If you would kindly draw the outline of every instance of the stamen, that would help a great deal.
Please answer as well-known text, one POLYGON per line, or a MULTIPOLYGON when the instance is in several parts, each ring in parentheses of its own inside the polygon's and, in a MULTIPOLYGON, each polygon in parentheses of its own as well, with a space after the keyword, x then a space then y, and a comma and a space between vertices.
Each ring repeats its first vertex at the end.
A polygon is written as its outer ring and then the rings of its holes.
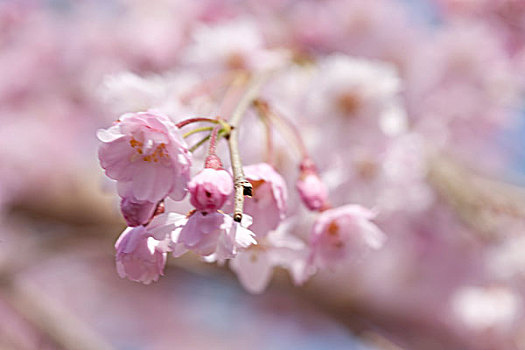
POLYGON ((339 225, 334 221, 333 221, 329 224, 328 229, 328 234, 332 236, 334 236, 338 235, 339 231, 339 225))

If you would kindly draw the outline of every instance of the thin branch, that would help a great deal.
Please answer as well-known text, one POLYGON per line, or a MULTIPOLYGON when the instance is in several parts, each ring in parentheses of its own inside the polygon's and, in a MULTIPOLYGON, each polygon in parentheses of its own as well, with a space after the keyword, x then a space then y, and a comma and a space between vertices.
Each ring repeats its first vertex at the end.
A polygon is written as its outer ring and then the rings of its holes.
POLYGON ((249 81, 249 75, 245 72, 241 73, 237 73, 234 78, 227 90, 222 100, 219 110, 218 114, 222 116, 226 116, 230 115, 235 107, 237 102, 241 97, 246 87, 246 85, 249 81))
POLYGON ((35 286, 28 281, 21 282, 13 279, 5 273, 0 274, 0 292, 13 308, 45 334, 63 349, 72 350, 110 350, 114 348, 85 325, 72 314, 58 304, 52 299, 47 297, 35 286))
POLYGON ((269 164, 274 165, 274 146, 273 137, 272 122, 270 118, 265 111, 261 108, 259 108, 260 101, 256 99, 253 103, 256 108, 258 116, 262 123, 264 127, 266 139, 265 162, 269 164))
POLYGON ((279 131, 286 139, 290 141, 296 146, 298 151, 303 158, 309 158, 308 152, 305 144, 299 131, 295 125, 288 119, 281 115, 278 115, 274 110, 270 108, 267 102, 259 99, 252 102, 260 114, 265 115, 276 127, 279 131))
POLYGON ((247 90, 240 100, 232 114, 229 120, 229 124, 233 127, 237 127, 240 121, 248 108, 253 102, 256 98, 262 85, 265 83, 268 78, 268 74, 262 74, 255 76, 248 86, 247 90))
POLYGON ((196 117, 187 119, 181 121, 176 124, 177 128, 181 128, 192 123, 201 122, 207 122, 217 124, 219 123, 217 119, 213 119, 208 117, 196 117))
POLYGON ((428 180, 438 193, 455 211, 463 221, 477 233, 488 239, 496 239, 502 236, 502 227, 517 229, 521 232, 525 213, 525 191, 520 187, 490 179, 473 171, 467 167, 463 166, 458 162, 449 156, 441 154, 430 157, 429 162, 428 180))
POLYGON ((236 222, 241 222, 243 213, 244 197, 245 195, 252 196, 252 185, 245 178, 240 157, 238 145, 238 126, 246 111, 256 98, 261 87, 268 78, 267 74, 256 75, 250 83, 245 93, 241 98, 238 104, 232 114, 229 123, 231 127, 231 131, 228 137, 229 146, 232 169, 234 176, 234 187, 235 191, 234 212, 233 217, 236 222))

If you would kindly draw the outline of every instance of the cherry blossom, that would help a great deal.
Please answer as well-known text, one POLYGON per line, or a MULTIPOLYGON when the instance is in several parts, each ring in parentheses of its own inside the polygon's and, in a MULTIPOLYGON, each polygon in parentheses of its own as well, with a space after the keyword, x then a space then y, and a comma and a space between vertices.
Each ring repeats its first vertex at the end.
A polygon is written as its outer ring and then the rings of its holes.
POLYGON ((153 281, 157 281, 160 275, 163 275, 163 271, 166 261, 168 247, 166 243, 155 239, 150 235, 145 227, 141 226, 131 228, 127 228, 121 235, 115 244, 115 249, 117 250, 116 259, 117 272, 121 278, 127 277, 130 280, 149 284, 153 281))
POLYGON ((245 18, 212 26, 202 25, 197 28, 193 34, 194 43, 188 46, 185 52, 183 53, 184 61, 191 65, 196 65, 203 69, 210 69, 210 67, 220 67, 226 70, 255 70, 272 69, 285 62, 288 55, 284 51, 270 50, 266 49, 262 35, 258 29, 256 23, 249 18, 245 18))
POLYGON ((356 205, 347 205, 342 207, 327 210, 321 213, 314 224, 310 239, 311 252, 309 260, 312 264, 319 267, 327 267, 334 268, 343 261, 363 252, 363 248, 379 249, 386 241, 386 235, 374 224, 370 220, 374 218, 375 214, 371 211, 363 207, 356 205))
POLYGON ((221 212, 215 211, 216 212, 195 211, 187 220, 181 230, 176 243, 182 243, 186 249, 191 250, 199 255, 215 260, 220 261, 233 258, 237 253, 239 249, 244 248, 256 243, 254 237, 254 233, 239 223, 235 222, 232 217, 221 212))
POLYGON ((191 156, 183 139, 175 126, 168 117, 154 112, 126 113, 108 129, 100 129, 97 135, 103 143, 99 149, 99 157, 101 165, 106 171, 106 176, 118 181, 119 193, 123 195, 130 194, 135 200, 156 202, 168 196, 176 200, 180 200, 186 195, 186 185, 188 181, 191 162, 191 156))
POLYGON ((270 231, 276 229, 285 216, 288 195, 286 185, 284 179, 274 170, 272 166, 266 163, 260 163, 244 167, 244 171, 247 179, 253 185, 253 196, 250 198, 246 198, 245 207, 245 212, 255 219, 250 229, 259 237, 263 237, 270 231))
POLYGON ((290 224, 282 224, 278 230, 271 231, 267 236, 259 240, 257 245, 251 246, 247 249, 240 251, 235 258, 230 261, 230 267, 237 275, 243 286, 251 293, 260 293, 264 291, 271 279, 273 268, 278 266, 289 270, 295 284, 300 285, 309 277, 307 263, 308 252, 306 244, 302 240, 287 232, 290 228, 290 224))

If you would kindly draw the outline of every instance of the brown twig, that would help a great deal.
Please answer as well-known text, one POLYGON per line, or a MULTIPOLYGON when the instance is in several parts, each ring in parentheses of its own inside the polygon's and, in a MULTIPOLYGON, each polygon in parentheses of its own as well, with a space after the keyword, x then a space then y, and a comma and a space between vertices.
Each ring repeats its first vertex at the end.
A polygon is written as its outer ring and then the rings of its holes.
POLYGON ((231 131, 228 137, 229 148, 232 168, 234 176, 235 201, 234 204, 234 213, 233 217, 236 222, 240 222, 242 220, 244 200, 245 195, 252 196, 252 185, 245 178, 240 157, 238 143, 238 126, 246 111, 256 98, 261 87, 268 78, 268 74, 262 74, 254 77, 248 86, 247 90, 238 103, 229 120, 229 124, 231 127, 231 131))

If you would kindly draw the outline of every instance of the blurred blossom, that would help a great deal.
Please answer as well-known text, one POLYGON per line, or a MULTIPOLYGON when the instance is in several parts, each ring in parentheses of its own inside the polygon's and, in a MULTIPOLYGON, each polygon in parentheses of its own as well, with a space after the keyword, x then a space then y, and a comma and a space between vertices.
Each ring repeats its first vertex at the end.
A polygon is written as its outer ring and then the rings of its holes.
POLYGON ((259 293, 263 292, 271 280, 273 268, 278 266, 287 269, 290 273, 295 284, 299 285, 305 282, 308 277, 308 270, 306 265, 308 249, 305 243, 287 232, 289 224, 282 224, 280 229, 272 231, 255 245, 239 253, 235 259, 231 260, 230 266, 234 272, 238 275, 240 281, 247 290, 253 293, 259 293))
POLYGON ((326 205, 328 196, 326 188, 317 174, 313 173, 308 173, 301 176, 296 183, 296 187, 303 202, 308 209, 313 210, 318 210, 322 208, 326 205))
POLYGON ((500 287, 479 288, 475 287, 464 287, 457 292, 453 297, 452 302, 453 311, 457 318, 461 321, 468 327, 478 330, 482 330, 504 328, 510 326, 519 313, 520 305, 520 298, 510 290, 500 287))
POLYGON ((283 178, 267 163, 248 165, 244 169, 248 181, 252 183, 254 195, 246 200, 245 209, 246 213, 254 218, 254 222, 251 226, 251 230, 259 237, 264 237, 268 232, 277 228, 281 220, 284 220, 287 203, 287 188, 283 178))
POLYGON ((183 54, 183 60, 187 65, 195 66, 204 71, 208 70, 214 66, 226 70, 230 69, 251 70, 255 70, 272 69, 285 62, 286 57, 285 52, 265 50, 262 35, 257 29, 256 22, 247 18, 228 22, 210 27, 203 25, 197 28, 193 35, 194 43, 189 45, 183 54))
POLYGON ((521 235, 514 237, 510 237, 502 242, 502 243, 491 248, 491 249, 488 253, 487 262, 486 260, 487 267, 496 277, 512 279, 518 276, 525 276, 525 257, 523 253, 525 246, 525 237, 521 235))
POLYGON ((310 245, 312 250, 309 259, 314 266, 336 268, 338 264, 346 260, 354 258, 361 253, 363 247, 369 247, 373 249, 378 249, 386 242, 386 237, 382 231, 370 221, 376 215, 365 208, 354 205, 347 205, 347 206, 330 209, 320 214, 312 229, 310 245))

